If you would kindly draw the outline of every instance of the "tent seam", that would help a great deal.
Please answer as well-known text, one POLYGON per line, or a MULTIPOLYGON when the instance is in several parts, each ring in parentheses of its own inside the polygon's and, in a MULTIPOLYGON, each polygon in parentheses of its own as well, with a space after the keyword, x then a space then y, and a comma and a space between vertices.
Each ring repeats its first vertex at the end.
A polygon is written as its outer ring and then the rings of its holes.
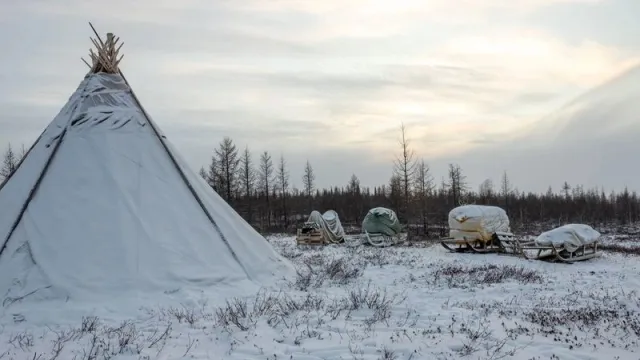
POLYGON ((143 115, 152 128, 154 133, 158 139, 175 167, 178 171, 183 181, 190 191, 192 195, 198 203, 218 234, 226 245, 234 259, 243 270, 249 279, 253 279, 241 261, 218 225, 191 184, 188 180, 184 172, 171 152, 165 141, 141 103, 134 92, 121 70, 119 70, 119 74, 125 82, 129 89, 128 90, 131 94, 134 100, 142 112, 143 115))

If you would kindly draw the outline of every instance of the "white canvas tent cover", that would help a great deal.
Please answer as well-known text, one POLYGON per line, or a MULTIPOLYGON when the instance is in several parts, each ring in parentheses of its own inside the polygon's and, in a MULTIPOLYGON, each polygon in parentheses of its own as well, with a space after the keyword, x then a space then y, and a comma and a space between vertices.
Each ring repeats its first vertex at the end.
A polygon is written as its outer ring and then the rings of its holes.
POLYGON ((37 298, 56 297, 83 298, 130 292, 163 291, 187 287, 199 288, 218 284, 243 286, 241 283, 263 285, 281 277, 295 274, 293 265, 276 253, 269 243, 246 222, 191 169, 143 108, 116 64, 97 64, 94 56, 94 64, 64 107, 33 144, 13 174, 0 185, 0 294, 5 298, 19 298, 27 294, 37 298))
POLYGON ((510 232, 510 223, 506 212, 500 207, 484 205, 464 205, 455 208, 450 211, 448 218, 448 222, 450 230, 450 236, 454 236, 459 232, 479 232, 485 237, 491 236, 494 232, 510 232))
POLYGON ((536 246, 552 246, 559 248, 563 248, 570 252, 576 251, 580 246, 592 244, 600 238, 601 234, 588 225, 580 224, 569 224, 544 232, 535 239, 536 246))
POLYGON ((312 223, 318 226, 318 228, 322 231, 324 236, 329 242, 336 243, 343 241, 345 233, 340 221, 337 213, 333 210, 329 210, 322 214, 318 211, 313 210, 308 219, 307 223, 312 223))

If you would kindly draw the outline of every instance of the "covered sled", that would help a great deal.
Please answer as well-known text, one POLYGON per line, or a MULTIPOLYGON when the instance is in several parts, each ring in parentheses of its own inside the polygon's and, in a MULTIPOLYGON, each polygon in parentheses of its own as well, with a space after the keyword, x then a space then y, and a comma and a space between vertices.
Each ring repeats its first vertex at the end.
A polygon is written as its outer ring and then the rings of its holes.
POLYGON ((550 260, 556 260, 566 262, 572 262, 590 259, 601 255, 597 248, 598 242, 601 236, 599 232, 595 230, 590 226, 582 224, 569 224, 541 233, 535 240, 521 245, 521 253, 524 257, 529 259, 550 260), (533 251, 537 254, 532 257, 526 253, 533 251))
POLYGON ((441 239, 441 244, 447 249, 453 252, 461 252, 470 251, 483 253, 492 252, 518 252, 517 247, 518 243, 514 236, 511 232, 509 219, 506 212, 502 208, 494 206, 478 205, 462 205, 451 210, 448 217, 449 233, 449 237, 441 239))
POLYGON ((343 241, 345 234, 337 213, 333 210, 329 210, 322 214, 314 209, 311 213, 307 221, 301 229, 298 228, 296 240, 298 244, 311 245, 320 245, 330 243, 339 243, 343 241))
POLYGON ((365 240, 369 244, 377 247, 381 247, 393 245, 397 243, 402 227, 396 214, 393 210, 382 207, 377 207, 370 210, 365 217, 362 224, 362 230, 364 234, 365 240))

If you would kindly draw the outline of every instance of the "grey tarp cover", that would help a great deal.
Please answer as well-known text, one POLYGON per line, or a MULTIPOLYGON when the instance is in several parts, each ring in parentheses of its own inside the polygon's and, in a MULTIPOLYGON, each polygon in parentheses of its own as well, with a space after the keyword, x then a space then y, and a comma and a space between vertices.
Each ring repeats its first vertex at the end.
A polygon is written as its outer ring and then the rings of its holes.
POLYGON ((327 210, 324 214, 320 214, 320 212, 313 210, 308 219, 307 223, 315 223, 318 227, 324 234, 323 234, 328 241, 335 243, 343 241, 345 233, 340 221, 337 213, 333 210, 327 210))
POLYGON ((393 210, 381 207, 377 207, 370 210, 365 217, 362 224, 362 228, 367 232, 373 234, 384 234, 389 236, 393 236, 401 232, 401 225, 394 211, 393 210))

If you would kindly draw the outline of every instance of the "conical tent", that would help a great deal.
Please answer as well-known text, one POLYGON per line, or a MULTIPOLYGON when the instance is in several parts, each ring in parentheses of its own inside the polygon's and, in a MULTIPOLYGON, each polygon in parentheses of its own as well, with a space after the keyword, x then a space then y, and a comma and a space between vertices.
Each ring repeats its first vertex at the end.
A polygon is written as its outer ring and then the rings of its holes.
POLYGON ((0 185, 0 294, 5 298, 19 298, 26 295, 80 297, 114 292, 169 290, 188 285, 205 286, 220 284, 238 284, 243 281, 261 284, 294 274, 293 266, 283 258, 197 174, 191 170, 145 111, 118 67, 118 41, 110 33, 104 43, 99 37, 94 42, 99 51, 91 53, 93 62, 91 69, 67 103, 34 143, 13 174, 0 185))

